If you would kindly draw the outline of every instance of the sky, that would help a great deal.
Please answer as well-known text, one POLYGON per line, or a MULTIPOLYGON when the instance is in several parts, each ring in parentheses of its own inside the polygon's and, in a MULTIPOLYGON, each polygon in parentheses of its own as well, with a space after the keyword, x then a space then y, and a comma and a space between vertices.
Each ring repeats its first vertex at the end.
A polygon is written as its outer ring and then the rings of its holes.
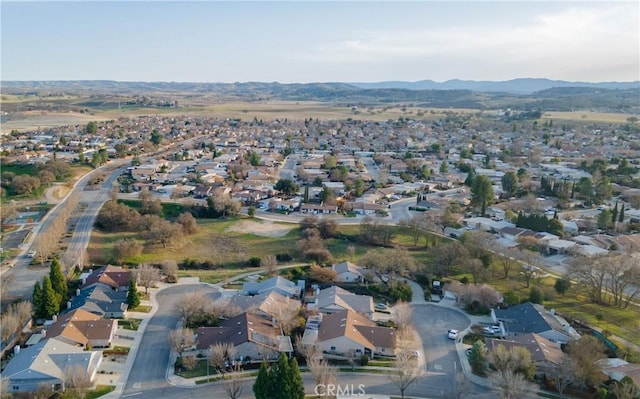
POLYGON ((467 80, 504 80, 527 77, 591 82, 640 80, 640 2, 550 1, 368 1, 198 1, 194 2, 144 1, 110 1, 39 2, 2 0, 0 4, 1 20, 1 48, 0 79, 5 80, 108 80, 131 81, 232 82, 260 81, 288 83, 405 81, 462 79, 467 80))

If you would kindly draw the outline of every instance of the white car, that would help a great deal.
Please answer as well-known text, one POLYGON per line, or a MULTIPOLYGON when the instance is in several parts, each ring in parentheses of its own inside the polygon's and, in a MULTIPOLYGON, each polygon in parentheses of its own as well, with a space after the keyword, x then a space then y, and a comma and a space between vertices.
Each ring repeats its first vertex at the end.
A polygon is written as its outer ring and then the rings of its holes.
POLYGON ((452 329, 451 328, 448 332, 448 338, 454 340, 456 339, 458 334, 458 330, 452 329))
POLYGON ((489 326, 483 328, 484 333, 491 334, 500 334, 501 332, 501 328, 498 326, 489 326))

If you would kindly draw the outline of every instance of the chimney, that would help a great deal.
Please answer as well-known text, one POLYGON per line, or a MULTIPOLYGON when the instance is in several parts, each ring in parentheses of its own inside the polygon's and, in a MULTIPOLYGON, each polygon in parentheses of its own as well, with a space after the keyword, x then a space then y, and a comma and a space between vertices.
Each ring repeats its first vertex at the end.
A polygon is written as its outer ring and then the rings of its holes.
POLYGON ((55 322, 56 322, 58 317, 57 314, 54 314, 52 317, 52 321, 55 322))
POLYGON ((21 349, 19 345, 15 345, 13 349, 14 349, 14 355, 16 355, 20 353, 20 349, 21 349))
POLYGON ((41 332, 42 337, 41 339, 47 338, 46 337, 46 330, 42 330, 42 334, 41 332))
POLYGON ((67 309, 70 309, 71 307, 71 301, 68 301, 67 304, 67 309))
POLYGON ((277 324, 277 321, 275 317, 272 317, 272 327, 275 328, 276 328, 277 324))
POLYGON ((80 294, 80 290, 78 287, 76 290, 76 296, 79 296, 80 294))

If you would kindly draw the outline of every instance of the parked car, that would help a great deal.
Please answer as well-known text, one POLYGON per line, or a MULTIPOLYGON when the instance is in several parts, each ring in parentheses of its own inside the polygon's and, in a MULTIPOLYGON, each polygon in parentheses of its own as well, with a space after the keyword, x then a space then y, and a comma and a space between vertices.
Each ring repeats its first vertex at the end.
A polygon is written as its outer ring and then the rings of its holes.
POLYGON ((375 309, 378 310, 382 310, 386 311, 388 310, 388 306, 386 304, 382 303, 376 303, 375 305, 375 309))
POLYGON ((457 338, 458 334, 458 330, 454 329, 450 329, 448 332, 448 338, 454 340, 457 338))
POLYGON ((500 327, 498 326, 488 326, 483 328, 484 333, 496 335, 501 333, 502 332, 500 327))

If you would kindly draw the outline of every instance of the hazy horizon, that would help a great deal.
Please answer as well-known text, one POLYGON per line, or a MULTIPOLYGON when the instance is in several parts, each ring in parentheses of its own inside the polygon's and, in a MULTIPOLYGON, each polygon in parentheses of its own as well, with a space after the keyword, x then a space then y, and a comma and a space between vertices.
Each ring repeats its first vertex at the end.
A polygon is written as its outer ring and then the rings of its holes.
POLYGON ((325 82, 359 83, 393 81, 401 82, 463 80, 503 81, 521 78, 561 80, 576 82, 634 82, 640 80, 640 3, 633 1, 609 2, 488 1, 348 2, 301 2, 239 1, 169 2, 142 1, 126 2, 56 2, 1 1, 1 81, 101 80, 129 82, 183 82, 206 83, 263 82, 296 83, 325 82))

